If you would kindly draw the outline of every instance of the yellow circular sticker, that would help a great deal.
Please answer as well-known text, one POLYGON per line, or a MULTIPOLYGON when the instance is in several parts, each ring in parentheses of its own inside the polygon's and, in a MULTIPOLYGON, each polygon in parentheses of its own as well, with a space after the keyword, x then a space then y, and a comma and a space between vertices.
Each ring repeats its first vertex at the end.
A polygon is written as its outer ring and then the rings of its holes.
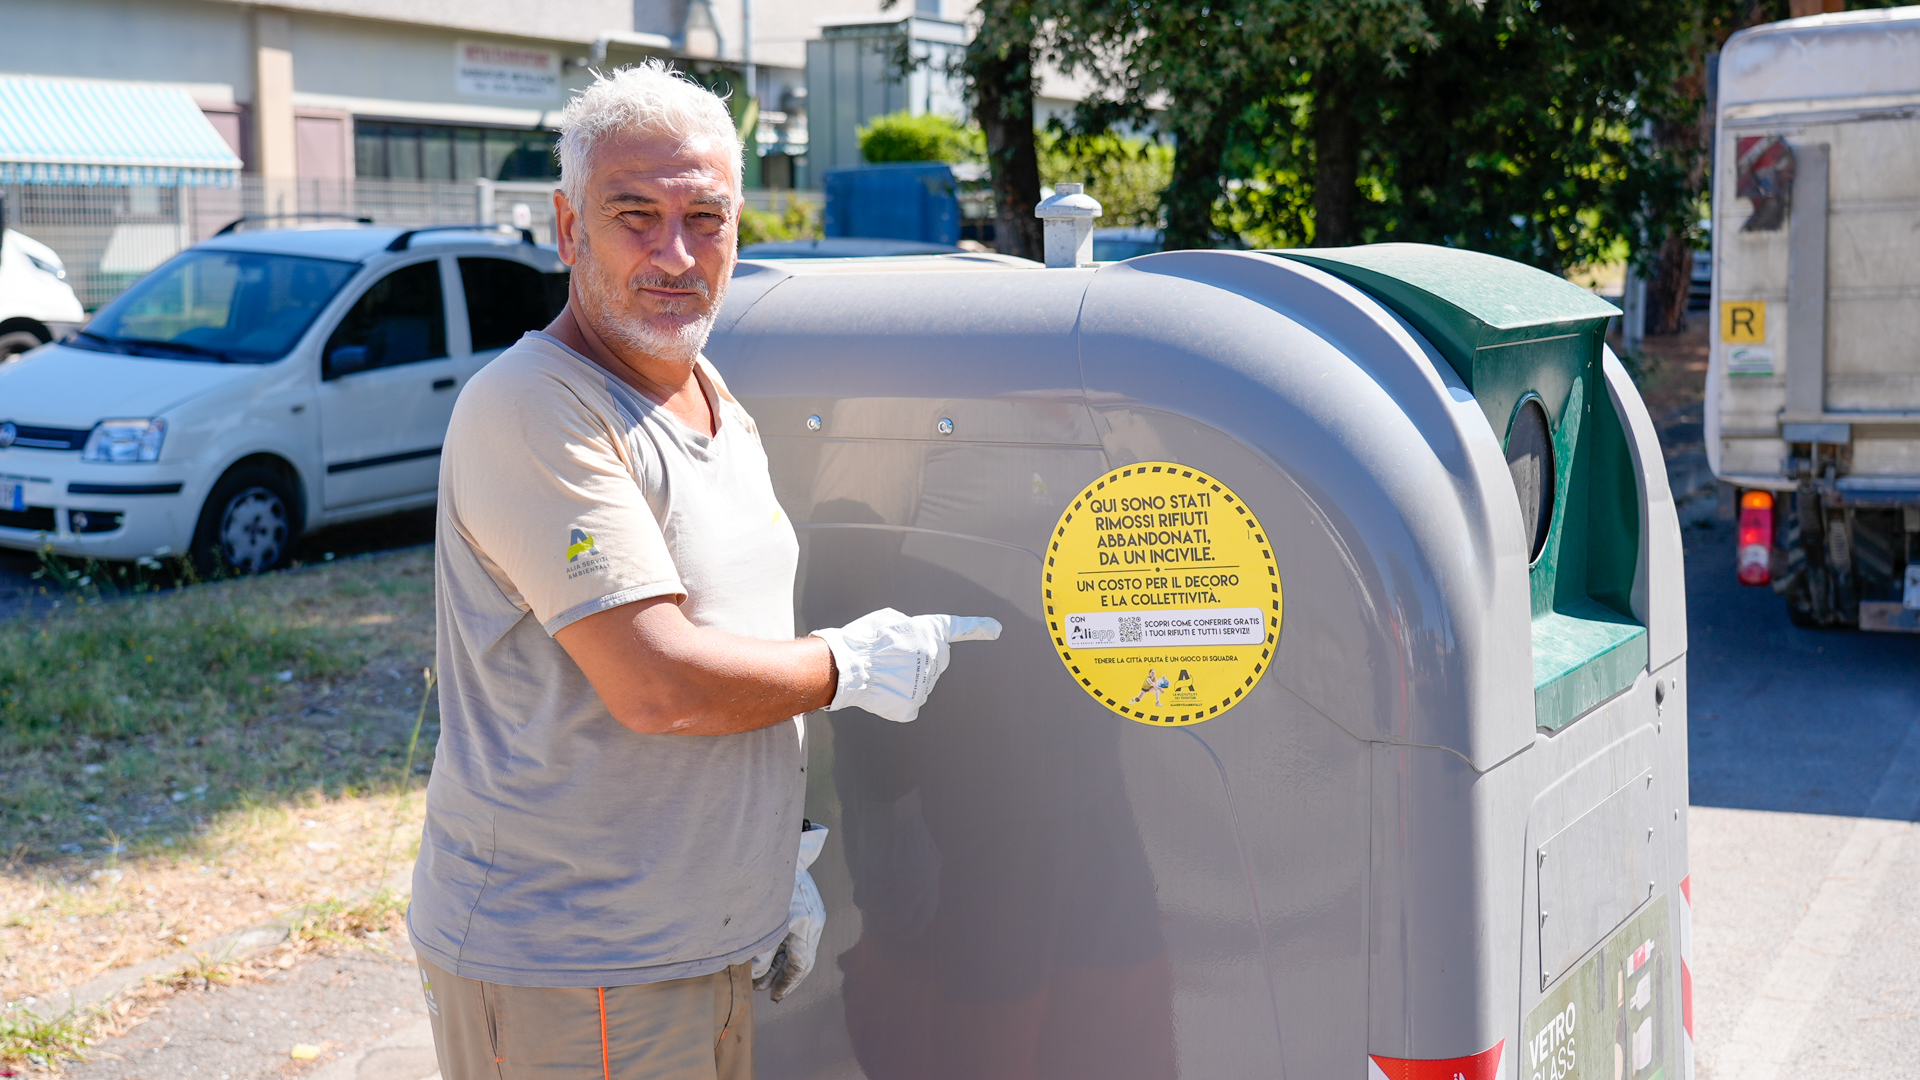
POLYGON ((1282 591, 1271 547, 1253 511, 1220 481, 1189 467, 1165 462, 1145 462, 1110 472, 1080 493, 1061 517, 1047 553, 1043 590, 1049 625, 1065 667, 1082 688, 1111 711, 1143 723, 1169 726, 1196 723, 1228 711, 1253 689, 1269 665, 1282 619, 1282 591))

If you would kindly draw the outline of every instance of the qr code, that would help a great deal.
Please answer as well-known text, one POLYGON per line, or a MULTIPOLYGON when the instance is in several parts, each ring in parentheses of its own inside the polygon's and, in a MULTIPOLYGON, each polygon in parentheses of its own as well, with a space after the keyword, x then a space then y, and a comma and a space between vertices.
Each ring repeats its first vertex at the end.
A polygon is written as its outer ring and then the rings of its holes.
POLYGON ((1142 638, 1142 621, 1140 616, 1124 617, 1118 617, 1119 641, 1124 642, 1140 642, 1142 638))

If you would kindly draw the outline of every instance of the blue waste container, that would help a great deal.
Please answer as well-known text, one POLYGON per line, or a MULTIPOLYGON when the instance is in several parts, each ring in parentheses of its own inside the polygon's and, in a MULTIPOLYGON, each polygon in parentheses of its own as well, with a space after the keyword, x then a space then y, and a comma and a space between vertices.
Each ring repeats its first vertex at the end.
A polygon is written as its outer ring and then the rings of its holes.
POLYGON ((960 213, 953 173, 947 163, 919 162, 877 165, 826 171, 824 176, 825 208, 824 232, 827 237, 884 238, 957 245, 960 237, 960 213))

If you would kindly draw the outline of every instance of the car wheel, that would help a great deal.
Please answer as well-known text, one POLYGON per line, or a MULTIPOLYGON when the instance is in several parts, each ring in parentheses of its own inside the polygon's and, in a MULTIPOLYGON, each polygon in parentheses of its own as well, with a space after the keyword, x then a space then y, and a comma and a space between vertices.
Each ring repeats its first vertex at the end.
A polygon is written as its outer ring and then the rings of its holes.
POLYGON ((256 574, 283 565, 299 532, 298 504, 289 483, 279 471, 263 465, 245 465, 232 470, 213 488, 197 524, 192 554, 196 569, 203 573, 229 573, 256 574))
POLYGON ((0 362, 4 362, 20 354, 42 345, 45 341, 32 331, 22 329, 0 333, 0 362))

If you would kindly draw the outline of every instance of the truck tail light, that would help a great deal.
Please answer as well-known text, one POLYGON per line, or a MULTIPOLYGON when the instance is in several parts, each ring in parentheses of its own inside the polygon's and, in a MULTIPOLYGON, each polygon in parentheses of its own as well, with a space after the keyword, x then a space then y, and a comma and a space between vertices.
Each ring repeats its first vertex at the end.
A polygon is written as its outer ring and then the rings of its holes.
POLYGON ((1765 585, 1771 581, 1770 563, 1773 540, 1773 495, 1764 491, 1750 491, 1741 496, 1737 546, 1737 578, 1744 585, 1765 585))

